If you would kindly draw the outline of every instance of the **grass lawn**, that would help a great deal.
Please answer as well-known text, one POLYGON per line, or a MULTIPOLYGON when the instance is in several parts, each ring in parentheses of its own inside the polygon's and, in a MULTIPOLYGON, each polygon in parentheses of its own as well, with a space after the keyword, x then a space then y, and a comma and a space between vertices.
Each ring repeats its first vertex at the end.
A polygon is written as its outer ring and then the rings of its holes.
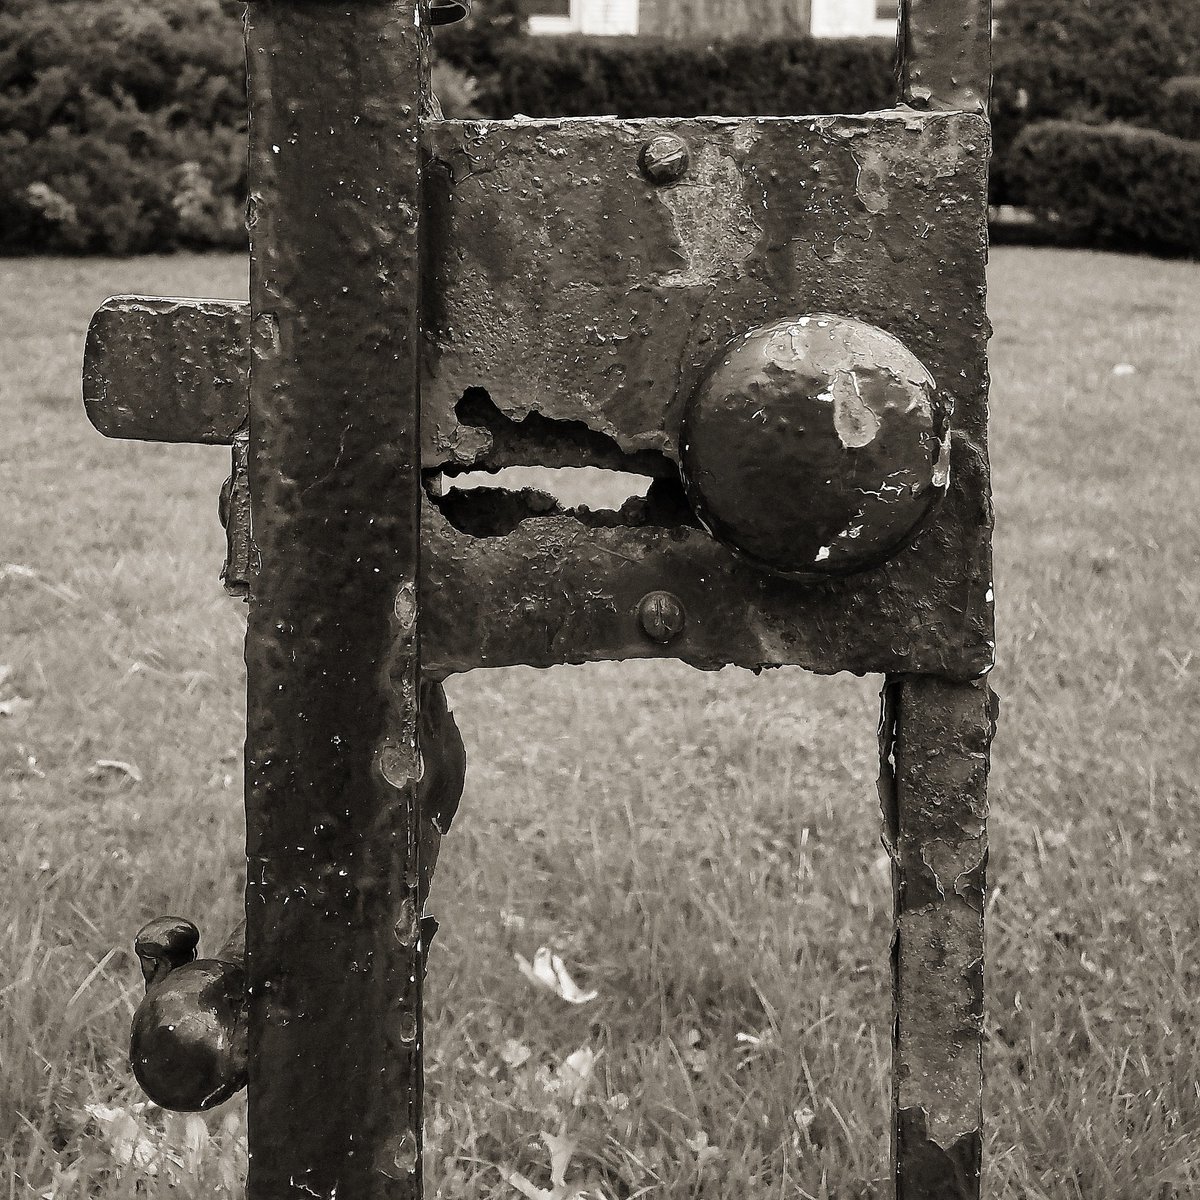
MULTIPOLYGON (((427 1158, 430 1192, 454 1200, 519 1197, 521 1180, 549 1188, 551 1146, 569 1157, 566 1179, 602 1197, 883 1199, 886 1187, 890 897, 874 783, 877 680, 816 679, 797 672, 700 674, 678 664, 638 664, 480 673, 449 684, 472 761, 463 811, 442 856, 432 904, 442 923, 429 979, 427 1158), (513 961, 553 946, 598 999, 576 1008, 526 983, 513 961), (562 1064, 584 1047, 596 1057, 586 1084, 562 1064)), ((992 260, 993 404, 1001 726, 995 747, 989 920, 986 1193, 997 1200, 1163 1200, 1200 1195, 1200 891, 1197 887, 1200 574, 1199 266, 1081 253, 1003 248, 992 260)), ((245 1110, 236 1101, 204 1120, 142 1111, 125 1059, 129 1019, 142 987, 129 939, 147 917, 170 911, 195 917, 213 945, 233 921, 241 893, 242 612, 216 582, 224 544, 215 509, 228 451, 106 442, 89 429, 78 397, 82 337, 92 310, 110 292, 244 296, 245 262, 220 256, 166 259, 0 261, 0 836, 8 858, 0 880, 0 1197, 209 1197, 238 1192, 245 1110)))

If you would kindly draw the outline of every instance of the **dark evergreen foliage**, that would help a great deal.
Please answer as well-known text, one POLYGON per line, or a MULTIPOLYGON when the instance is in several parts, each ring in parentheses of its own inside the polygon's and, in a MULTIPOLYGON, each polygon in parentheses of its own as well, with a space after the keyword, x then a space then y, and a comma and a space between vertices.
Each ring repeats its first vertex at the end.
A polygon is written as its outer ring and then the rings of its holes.
POLYGON ((1158 131, 1124 125, 1097 126, 1079 122, 1049 121, 1033 124, 1023 131, 1013 148, 1009 165, 1011 185, 1019 201, 1035 212, 1043 230, 1061 243, 1173 255, 1200 255, 1200 142, 1177 138, 1158 131))
POLYGON ((1169 80, 1200 73, 1200 4, 1195 0, 1006 0, 999 12, 992 113, 995 154, 992 175, 992 194, 997 203, 1018 203, 1012 184, 1010 152, 1025 126, 1045 120, 1064 120, 1095 124, 1116 122, 1196 136, 1196 125, 1177 124, 1173 114, 1179 107, 1169 93, 1169 80))
MULTIPOLYGON (((245 180, 244 70, 239 0, 1 0, 0 5, 0 253, 164 251, 180 247, 242 247, 245 180)), ((520 35, 519 0, 478 0, 473 21, 438 32, 439 80, 449 116, 798 114, 866 111, 892 102, 892 48, 887 41, 787 39, 671 42, 642 39, 530 39, 520 35)), ((1023 129, 1050 120, 1101 126, 1116 122, 1200 140, 1200 1, 1177 0, 1009 0, 1000 11, 994 106, 993 200, 1010 204, 1066 186, 1062 179, 1035 180, 1033 171, 1064 172, 1039 152, 1047 135, 1022 139, 1023 129)), ((1104 142, 1129 157, 1130 135, 1116 132, 1104 142)), ((1087 158, 1071 154, 1072 170, 1087 158)))
POLYGON ((894 46, 885 40, 729 39, 694 43, 640 38, 494 38, 467 30, 439 41, 440 54, 480 81, 489 117, 617 115, 623 117, 725 115, 759 116, 862 112, 891 105, 895 95, 893 75, 894 46))
POLYGON ((0 252, 108 252, 121 254, 181 247, 242 246, 245 240, 243 215, 246 184, 243 60, 236 0, 155 0, 154 4, 113 0, 5 0, 0 9, 0 252))

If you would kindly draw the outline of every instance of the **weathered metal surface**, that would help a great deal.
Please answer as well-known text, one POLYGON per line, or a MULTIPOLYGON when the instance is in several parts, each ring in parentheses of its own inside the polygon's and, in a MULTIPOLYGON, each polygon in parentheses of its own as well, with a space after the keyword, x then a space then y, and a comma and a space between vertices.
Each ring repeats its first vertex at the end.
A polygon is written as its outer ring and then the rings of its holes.
POLYGON ((886 561, 913 535, 945 492, 949 474, 949 418, 927 369, 897 339, 863 323, 827 314, 784 320, 747 333, 717 354, 688 404, 683 426, 682 467, 691 503, 707 529, 750 561, 787 575, 811 579, 851 574, 886 561))
MULTIPOLYGON (((820 673, 902 671, 972 678, 988 670, 993 658, 988 546, 991 511, 985 496, 975 507, 975 525, 961 527, 980 551, 968 574, 961 574, 961 541, 943 526, 931 524, 912 548, 872 572, 814 585, 774 576, 737 557, 701 529, 681 524, 671 505, 663 524, 633 524, 647 504, 631 504, 638 515, 607 525, 602 515, 585 522, 546 504, 546 515, 526 516, 534 502, 518 497, 520 521, 504 536, 476 536, 456 528, 430 503, 425 507, 422 656, 425 669, 438 678, 480 666, 551 665, 626 658, 675 657, 698 667, 799 665, 820 673), (667 589, 680 599, 688 614, 687 628, 667 644, 645 638, 636 615, 643 595, 667 589)), ((952 458, 962 486, 979 494, 985 463, 962 445, 952 458)), ((503 513, 500 496, 469 493, 475 506, 503 513)))
POLYGON ((443 25, 460 21, 469 15, 471 10, 471 0, 430 0, 429 7, 429 16, 433 25, 443 25))
POLYGON ((246 654, 248 681, 247 795, 250 1166, 247 1191, 256 1199, 421 1196, 421 994, 417 604, 419 473, 418 333, 420 180, 419 117, 426 100, 428 29, 411 0, 359 0, 336 6, 321 0, 254 0, 247 22, 251 130, 250 187, 252 350, 249 460, 254 540, 261 554, 251 599, 246 654))
POLYGON ((883 693, 880 790, 886 843, 892 860, 895 903, 894 972, 893 1135, 897 1200, 978 1200, 981 1168, 984 915, 987 850, 987 776, 997 705, 986 683, 953 684, 938 678, 889 678, 883 693))
POLYGON ((654 451, 677 465, 684 408, 717 351, 750 330, 807 309, 862 320, 898 338, 927 367, 954 422, 949 492, 913 547, 854 579, 809 587, 766 578, 707 537, 684 507, 664 502, 665 514, 583 522, 539 500, 497 502, 494 528, 440 499, 426 515, 426 661, 435 672, 523 662, 538 665, 669 653, 697 665, 796 663, 817 670, 936 672, 963 679, 987 670, 992 656, 984 307, 986 119, 964 113, 893 113, 859 117, 747 120, 437 123, 426 128, 436 169, 430 171, 423 459, 427 470, 490 467, 490 439, 458 415, 462 395, 482 387, 501 418, 585 426, 630 456, 654 451), (641 636, 635 616, 639 599, 652 590, 672 590, 688 611, 688 629, 665 648, 641 636), (677 183, 653 184, 639 166, 644 145, 667 132, 688 144, 691 165, 677 183))
POLYGON ((899 31, 899 79, 902 102, 921 110, 957 110, 987 114, 991 83, 991 42, 992 0, 901 0, 899 31))
MULTIPOLYGON (((993 617, 987 548, 992 516, 984 477, 957 481, 967 493, 984 496, 973 522, 961 526, 981 549, 969 575, 958 575, 961 556, 944 525, 933 522, 910 549, 875 570, 814 584, 767 573, 712 538, 695 520, 677 478, 657 478, 646 499, 629 501, 619 513, 568 511, 544 493, 477 489, 426 496, 423 509, 421 585, 423 671, 435 679, 481 666, 550 665, 631 658, 674 657, 706 670, 734 664, 753 669, 794 663, 822 673, 914 672, 970 680, 989 670, 993 656, 993 617), (640 613, 644 596, 661 592, 673 593, 688 613, 687 626, 666 640, 647 636, 640 613)), ((987 463, 958 443, 952 475, 983 472, 987 463)))
POLYGON ((426 186, 427 249, 423 467, 434 474, 515 464, 597 465, 676 479, 682 410, 715 353, 730 340, 804 306, 872 323, 900 339, 928 368, 955 420, 949 493, 914 546, 852 582, 799 589, 763 579, 701 533, 685 509, 660 527, 587 526, 538 502, 530 509, 507 497, 510 531, 478 539, 429 512, 423 594, 431 606, 425 657, 437 675, 481 665, 582 661, 670 652, 698 665, 796 663, 821 671, 933 671, 964 679, 988 669, 991 631, 984 290, 986 121, 966 114, 910 114, 748 121, 425 123, 435 163, 426 186), (642 594, 659 588, 678 592, 695 618, 667 652, 639 635, 633 613, 642 594), (679 182, 655 186, 643 176, 638 157, 651 137, 670 129, 687 138, 693 165, 679 182))
POLYGON ((181 300, 119 295, 106 301, 93 317, 86 337, 84 367, 84 402, 90 421, 105 436, 156 441, 228 444, 247 420, 249 349, 248 306, 232 300, 181 300))
POLYGON ((675 639, 686 627, 686 612, 678 597, 667 591, 654 591, 643 597, 638 607, 638 617, 643 633, 653 641, 666 644, 675 639))
MULTIPOLYGON (((199 932, 191 922, 167 916, 150 922, 136 935, 135 948, 148 989, 132 1021, 130 1059, 136 1079, 149 1097, 162 1107, 185 1111, 206 1110, 224 1101, 247 1083, 247 993, 244 967, 246 927, 242 920, 214 957, 195 962, 199 932)), ((423 769, 418 786, 421 815, 419 909, 424 911, 442 836, 449 830, 463 791, 466 762, 462 738, 439 683, 422 682, 419 739, 423 769)), ((436 922, 424 917, 421 942, 425 954, 436 922)))
POLYGON ((896 336, 927 366, 966 430, 982 422, 987 324, 983 306, 988 128, 985 118, 967 114, 894 111, 863 116, 727 120, 440 122, 425 126, 433 162, 427 179, 428 251, 423 439, 425 467, 487 462, 487 442, 456 419, 455 407, 469 387, 484 387, 499 410, 513 420, 532 412, 556 421, 576 421, 613 438, 622 450, 656 449, 677 460, 681 411, 716 351, 753 328, 809 311, 863 320, 896 336), (690 146, 691 167, 678 182, 659 186, 646 180, 638 164, 643 145, 659 133, 678 136, 690 146))
POLYGON ((248 31, 252 117, 252 304, 117 299, 98 314, 87 343, 88 414, 110 436, 234 443, 233 472, 221 507, 230 537, 224 581, 251 596, 247 772, 249 992, 230 985, 241 965, 234 946, 224 969, 194 964, 194 928, 172 920, 148 933, 142 1071, 205 1101, 237 1078, 236 1060, 211 1070, 213 1034, 247 1041, 251 1124, 250 1197, 420 1196, 420 981, 435 921, 422 913, 440 841, 462 790, 463 750, 436 679, 476 667, 670 655, 702 667, 798 664, 819 671, 886 671, 881 792, 896 887, 894 1133, 898 1200, 977 1200, 979 1188, 985 782, 995 703, 979 681, 992 660, 985 294, 988 0, 902 0, 900 109, 855 118, 445 122, 427 100, 426 29, 468 6, 463 1, 365 0, 253 0, 248 31), (569 511, 538 491, 446 488, 457 474, 517 465, 605 467, 652 477, 650 492, 613 513, 569 511), (868 334, 846 365, 804 346, 805 368, 774 360, 754 379, 731 380, 746 335, 810 313, 868 334), (209 1039, 182 1052, 163 1033, 171 1020, 209 1039), (210 1055, 188 1084, 170 1054, 210 1055), (743 420, 752 392, 770 435, 743 420), (869 375, 895 366, 893 385, 869 375))
POLYGON ((639 154, 639 166, 649 182, 658 185, 676 182, 686 174, 691 162, 690 151, 685 141, 674 134, 662 133, 653 137, 644 144, 639 154))

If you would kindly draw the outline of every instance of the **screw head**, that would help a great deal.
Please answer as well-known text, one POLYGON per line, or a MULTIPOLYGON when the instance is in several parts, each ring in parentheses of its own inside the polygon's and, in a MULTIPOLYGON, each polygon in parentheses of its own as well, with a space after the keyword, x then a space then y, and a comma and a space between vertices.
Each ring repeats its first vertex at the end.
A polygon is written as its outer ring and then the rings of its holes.
POLYGON ((669 643, 682 632, 686 622, 686 615, 681 601, 672 593, 665 591, 654 591, 646 595, 640 602, 638 612, 639 620, 642 630, 651 640, 664 644, 669 643))
POLYGON ((639 156, 639 166, 645 177, 654 184, 660 185, 678 181, 686 172, 690 164, 690 152, 686 143, 674 134, 662 134, 653 138, 643 146, 639 156))

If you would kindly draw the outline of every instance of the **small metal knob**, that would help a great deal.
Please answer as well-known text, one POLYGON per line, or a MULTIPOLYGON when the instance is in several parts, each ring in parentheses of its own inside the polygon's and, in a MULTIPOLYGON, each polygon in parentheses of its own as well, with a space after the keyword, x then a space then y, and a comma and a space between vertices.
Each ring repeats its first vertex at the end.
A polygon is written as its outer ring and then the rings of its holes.
POLYGON ((692 508, 717 539, 767 570, 812 581, 854 573, 882 564, 913 538, 948 487, 950 403, 939 395, 927 368, 894 335, 857 320, 828 313, 778 321, 747 332, 715 356, 689 401, 683 422, 682 467, 692 508))

